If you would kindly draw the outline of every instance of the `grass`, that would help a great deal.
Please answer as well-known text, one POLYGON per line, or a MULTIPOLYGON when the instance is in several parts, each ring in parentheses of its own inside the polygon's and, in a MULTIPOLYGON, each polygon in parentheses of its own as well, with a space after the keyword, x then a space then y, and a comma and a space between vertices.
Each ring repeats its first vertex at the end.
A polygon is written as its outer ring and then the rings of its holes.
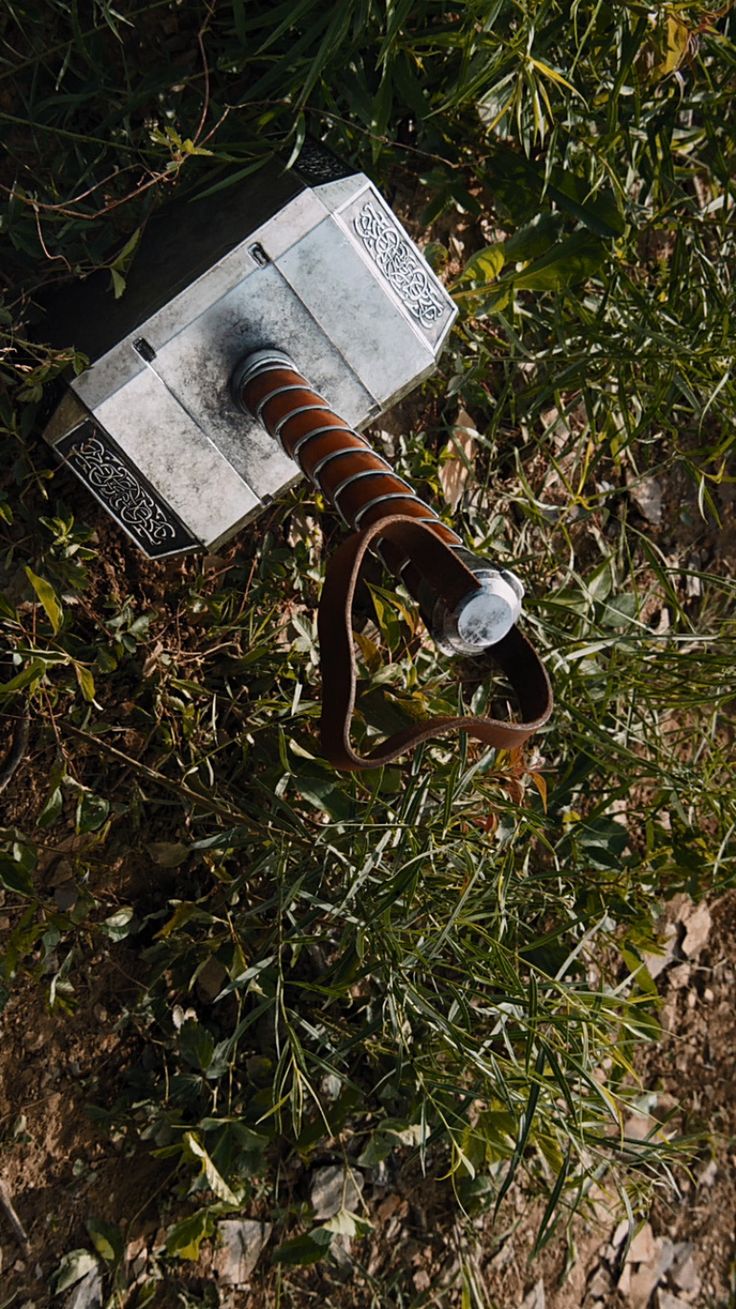
MULTIPOLYGON (((322 1259, 328 1276, 336 1233, 367 1234, 366 1213, 318 1224, 292 1182, 323 1157, 435 1179, 459 1216, 499 1212, 512 1181, 541 1196, 539 1248, 600 1192, 638 1213, 684 1149, 663 1132, 641 1143, 627 1137, 626 1120, 637 1103, 636 1048, 657 1036, 657 990, 642 962, 664 902, 678 890, 699 898, 733 884, 736 802, 728 761, 733 652, 733 185, 734 13, 697 5, 475 3, 218 5, 160 4, 9 4, 0 18, 3 286, 0 326, 5 703, 11 722, 29 708, 32 750, 15 783, 0 863, 10 930, 3 946, 3 998, 42 988, 61 1025, 80 1011, 88 969, 134 963, 139 983, 120 1003, 115 1023, 132 1056, 114 1083, 88 1087, 99 1130, 171 1163, 159 1272, 185 1295, 187 1268, 223 1213, 245 1209, 277 1218, 274 1274, 288 1303, 290 1266, 322 1259), (106 266, 124 283, 129 237, 170 193, 197 195, 259 165, 275 151, 295 156, 308 129, 366 168, 395 198, 458 298, 462 321, 398 451, 398 466, 438 500, 461 406, 475 428, 473 464, 455 520, 477 548, 517 567, 530 588, 526 623, 547 655, 557 694, 557 715, 525 759, 433 745, 406 766, 359 778, 337 776, 315 754, 317 691, 314 610, 324 563, 306 491, 285 500, 216 560, 145 566, 45 453, 38 434, 54 381, 74 354, 47 350, 36 300, 42 287, 106 266), (49 860, 66 858, 74 900, 61 910, 47 881, 49 860), (659 490, 663 513, 640 509, 659 490)), ((363 730, 458 702, 453 679, 427 648, 411 655, 413 620, 383 594, 375 625, 392 657, 380 673, 371 644, 363 646, 363 730)), ((93 1237, 118 1304, 144 1304, 149 1291, 129 1288, 121 1254, 126 1215, 113 1215, 119 1236, 93 1237)), ((401 1279, 374 1303, 420 1303, 401 1279)), ((464 1303, 482 1303, 482 1288, 466 1273, 464 1303)), ((467 680, 462 693, 479 709, 484 696, 467 680)))

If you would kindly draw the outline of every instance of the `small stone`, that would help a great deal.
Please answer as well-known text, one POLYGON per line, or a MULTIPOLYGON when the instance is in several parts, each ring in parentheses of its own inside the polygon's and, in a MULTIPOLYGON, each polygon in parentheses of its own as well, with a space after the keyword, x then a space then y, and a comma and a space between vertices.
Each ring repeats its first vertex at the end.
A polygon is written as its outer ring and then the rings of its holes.
POLYGON ((326 1219, 333 1217, 341 1208, 354 1213, 359 1205, 364 1183, 363 1174, 353 1169, 347 1169, 340 1165, 334 1165, 317 1169, 312 1176, 310 1198, 315 1218, 326 1219))
POLYGON ((685 936, 682 943, 682 951, 689 958, 695 957, 703 948, 707 942, 713 921, 707 904, 701 904, 694 908, 689 907, 687 911, 681 911, 680 917, 686 928, 685 936))
POLYGON ((712 1186, 716 1178, 718 1171, 718 1166, 716 1160, 711 1160, 704 1168, 697 1180, 698 1186, 707 1187, 712 1186))
POLYGON ((611 1279, 607 1270, 600 1266, 593 1275, 586 1287, 586 1295, 593 1296, 597 1298, 606 1297, 611 1292, 611 1279))
POLYGON ((661 486, 657 479, 651 476, 644 476, 631 482, 628 487, 629 494, 644 518, 654 526, 659 526, 662 520, 663 506, 663 495, 661 486))
POLYGON ((541 1277, 527 1294, 522 1302, 521 1309, 546 1309, 546 1302, 544 1282, 541 1277))
POLYGON ((669 1273, 669 1277, 679 1290, 690 1296, 699 1292, 701 1284, 700 1278, 693 1255, 693 1248, 691 1242, 682 1242, 674 1247, 674 1255, 669 1273))
POLYGON ((650 1299, 662 1276, 661 1272, 647 1264, 640 1264, 636 1270, 631 1275, 628 1295, 633 1309, 644 1309, 649 1303, 650 1299))
POLYGON ((617 1289, 623 1297, 628 1297, 630 1291, 631 1277, 631 1267, 627 1262, 624 1267, 617 1281, 617 1289))
POLYGON ((108 1013, 106 1009, 103 1005, 98 1003, 93 1008, 93 1014, 96 1020, 101 1024, 106 1024, 108 1017, 108 1013))
POLYGON ((611 1238, 611 1244, 617 1248, 622 1244, 629 1230, 629 1224, 628 1219, 623 1219, 617 1226, 611 1238))
POLYGON ((632 1241, 626 1256, 626 1262, 638 1264, 645 1263, 650 1263, 654 1260, 657 1250, 651 1225, 646 1222, 639 1230, 632 1241))
POLYGON ((245 1284, 256 1266, 258 1259, 272 1232, 272 1224, 251 1220, 226 1219, 219 1222, 217 1230, 220 1243, 214 1255, 213 1266, 221 1284, 234 1286, 245 1284))
POLYGON ((34 1053, 40 1050, 45 1044, 47 1038, 43 1032, 39 1031, 31 1034, 27 1034, 24 1039, 25 1048, 29 1052, 34 1053))
POLYGON ((431 1280, 429 1273, 426 1270, 422 1269, 413 1275, 413 1283, 417 1291, 420 1292, 426 1291, 430 1288, 431 1280))
POLYGON ((703 1000, 707 1003, 712 1003, 714 999, 714 992, 709 988, 705 988, 703 994, 703 1000))
POLYGON ((665 1290, 659 1289, 657 1297, 657 1309, 690 1309, 690 1307, 685 1301, 665 1290))
POLYGON ((0 917, 0 932, 8 931, 10 928, 10 919, 4 915, 0 917))
POLYGON ((685 988, 689 985, 691 970, 689 964, 683 963, 671 969, 668 974, 668 982, 671 988, 676 990, 685 988))

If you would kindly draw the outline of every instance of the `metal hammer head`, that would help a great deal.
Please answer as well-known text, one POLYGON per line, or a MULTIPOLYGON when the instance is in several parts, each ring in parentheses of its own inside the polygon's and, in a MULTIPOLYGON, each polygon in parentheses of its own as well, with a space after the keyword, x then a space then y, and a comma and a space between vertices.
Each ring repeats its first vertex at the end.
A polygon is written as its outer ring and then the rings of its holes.
POLYGON ((363 427, 432 372, 456 313, 454 304, 371 181, 345 167, 323 148, 311 144, 302 152, 296 172, 272 166, 205 199, 159 212, 146 230, 124 294, 118 302, 95 277, 66 293, 56 306, 53 338, 88 354, 91 366, 74 380, 44 434, 60 456, 150 557, 164 557, 200 547, 216 549, 296 479, 298 471, 258 423, 238 409, 229 386, 235 363, 250 351, 265 347, 285 348, 339 413, 355 428, 363 427))

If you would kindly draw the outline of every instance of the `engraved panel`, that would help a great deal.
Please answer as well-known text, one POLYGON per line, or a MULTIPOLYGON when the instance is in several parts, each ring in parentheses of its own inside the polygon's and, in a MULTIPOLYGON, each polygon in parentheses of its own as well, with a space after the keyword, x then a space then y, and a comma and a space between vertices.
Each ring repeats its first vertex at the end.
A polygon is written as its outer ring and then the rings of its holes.
POLYGON ((135 542, 149 557, 159 558, 197 547, 198 543, 149 487, 138 471, 134 469, 97 424, 88 420, 55 444, 56 451, 135 542))
POLYGON ((354 227, 364 245, 414 318, 425 328, 432 328, 446 313, 446 305, 431 282, 425 269, 395 224, 375 205, 368 200, 359 210, 353 220, 354 227))

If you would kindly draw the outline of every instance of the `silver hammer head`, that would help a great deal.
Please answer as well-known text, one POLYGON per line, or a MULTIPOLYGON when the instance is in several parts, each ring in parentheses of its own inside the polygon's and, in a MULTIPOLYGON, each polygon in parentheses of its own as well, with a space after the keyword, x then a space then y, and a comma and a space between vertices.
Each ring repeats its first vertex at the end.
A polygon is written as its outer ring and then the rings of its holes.
POLYGON ((104 273, 66 292, 56 307, 53 338, 87 353, 91 365, 74 380, 44 433, 58 454, 147 555, 158 558, 202 547, 212 550, 232 536, 299 475, 295 467, 258 423, 239 409, 228 386, 233 369, 244 353, 276 343, 285 347, 327 399, 354 428, 361 429, 432 372, 456 313, 454 303, 369 178, 342 165, 324 148, 312 144, 302 152, 296 170, 265 169, 211 197, 159 212, 146 229, 123 296, 114 301, 104 273))

